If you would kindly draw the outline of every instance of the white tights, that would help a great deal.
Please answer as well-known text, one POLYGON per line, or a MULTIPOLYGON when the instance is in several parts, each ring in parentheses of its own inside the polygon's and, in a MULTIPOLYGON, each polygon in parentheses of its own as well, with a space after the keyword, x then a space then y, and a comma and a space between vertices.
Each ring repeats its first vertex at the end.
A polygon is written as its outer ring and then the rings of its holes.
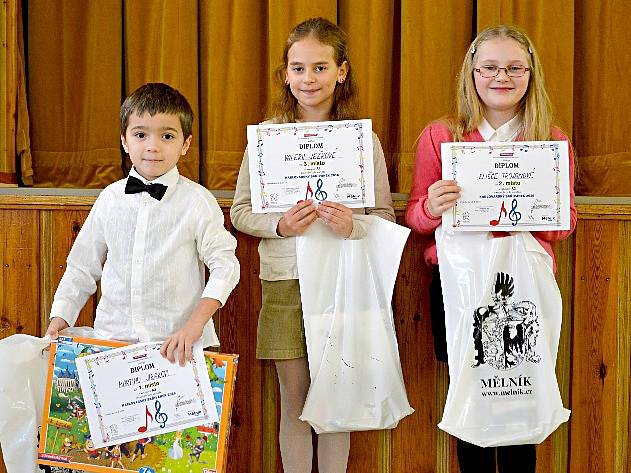
MULTIPOLYGON (((308 363, 306 357, 288 360, 277 360, 275 363, 280 385, 281 411, 279 440, 284 473, 311 473, 313 450, 312 443, 311 428, 309 424, 299 419, 305 402, 310 383, 308 363)), ((350 446, 350 434, 346 433, 318 434, 317 445, 318 469, 320 473, 345 473, 347 465, 350 446)))

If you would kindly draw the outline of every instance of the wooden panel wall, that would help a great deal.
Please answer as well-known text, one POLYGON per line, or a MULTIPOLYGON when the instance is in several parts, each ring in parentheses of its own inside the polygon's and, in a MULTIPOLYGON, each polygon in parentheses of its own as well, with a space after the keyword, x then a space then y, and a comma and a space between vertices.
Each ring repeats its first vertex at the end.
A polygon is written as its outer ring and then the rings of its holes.
POLYGON ((629 402, 630 350, 631 335, 630 324, 631 264, 631 221, 619 222, 608 220, 588 220, 578 228, 576 251, 574 333, 576 342, 573 347, 571 392, 572 396, 573 420, 571 425, 570 472, 575 473, 586 471, 629 472, 629 402))
POLYGON ((0 213, 0 282, 1 286, 0 295, 0 336, 4 337, 16 333, 25 333, 36 334, 40 333, 39 306, 39 212, 35 210, 8 210, 0 213))
MULTIPOLYGON (((41 210, 40 215, 41 241, 40 247, 41 255, 41 299, 40 312, 43 327, 47 326, 49 313, 55 290, 66 268, 66 258, 90 210, 73 210, 64 211, 50 210, 41 210)), ((86 304, 82 310, 77 321, 76 326, 92 325, 94 318, 97 299, 95 294, 86 304)))
MULTIPOLYGON (((564 301, 564 316, 557 367, 558 382, 565 405, 573 409, 570 422, 562 426, 538 448, 538 473, 631 473, 629 441, 629 382, 631 358, 630 296, 631 292, 631 206, 617 207, 579 206, 579 226, 573 237, 555 245, 558 267, 557 277, 564 301)), ((410 401, 416 412, 401 422, 396 430, 352 434, 349 473, 458 473, 454 439, 435 428, 441 416, 448 385, 447 367, 435 361, 428 311, 427 287, 430 275, 422 260, 423 238, 412 234, 404 251, 393 300, 396 327, 405 381, 410 401)), ((44 330, 52 296, 65 267, 65 257, 89 210, 90 198, 21 198, 0 196, 0 338, 16 333, 42 334, 44 330)), ((255 360, 256 325, 261 298, 258 265, 257 239, 232 230, 226 214, 226 225, 238 239, 237 255, 241 263, 241 282, 216 320, 223 351, 239 353, 240 361, 230 444, 229 473, 282 473, 277 443, 278 421, 278 385, 273 364, 255 360)), ((79 324, 89 324, 94 317, 95 297, 84 307, 79 324)))

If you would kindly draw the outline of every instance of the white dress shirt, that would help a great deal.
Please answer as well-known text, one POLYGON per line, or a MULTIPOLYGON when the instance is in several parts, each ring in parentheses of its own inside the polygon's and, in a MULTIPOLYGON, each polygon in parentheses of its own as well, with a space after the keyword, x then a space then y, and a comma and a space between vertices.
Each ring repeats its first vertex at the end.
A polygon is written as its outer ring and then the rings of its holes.
POLYGON ((515 141, 522 129, 522 117, 518 114, 510 120, 496 129, 491 126, 485 118, 478 128, 478 130, 485 141, 490 142, 494 141, 501 142, 510 142, 515 141))
MULTIPOLYGON (((101 297, 97 306, 94 327, 98 338, 137 342, 163 340, 183 326, 202 297, 214 298, 223 305, 239 279, 239 264, 235 256, 236 240, 224 227, 224 216, 213 195, 202 186, 180 175, 176 168, 150 182, 169 186, 160 202, 147 193, 125 194, 126 178, 106 187, 98 197, 67 258, 67 267, 55 294, 50 316, 63 318, 72 327, 85 303, 96 290, 96 281, 101 280, 101 297), (205 284, 204 264, 209 268, 209 281, 205 284)), ((202 346, 219 345, 212 318, 203 330, 202 346)), ((133 169, 129 174, 144 182, 148 182, 133 169)))

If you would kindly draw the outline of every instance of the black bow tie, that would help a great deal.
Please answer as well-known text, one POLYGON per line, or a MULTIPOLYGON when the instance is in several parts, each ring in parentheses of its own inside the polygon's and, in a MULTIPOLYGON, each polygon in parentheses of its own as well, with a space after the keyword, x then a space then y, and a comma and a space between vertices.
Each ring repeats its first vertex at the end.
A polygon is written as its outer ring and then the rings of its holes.
POLYGON ((145 184, 140 180, 133 176, 129 176, 127 182, 125 189, 125 194, 133 194, 137 193, 146 192, 152 197, 157 200, 161 200, 165 194, 168 186, 161 184, 145 184))

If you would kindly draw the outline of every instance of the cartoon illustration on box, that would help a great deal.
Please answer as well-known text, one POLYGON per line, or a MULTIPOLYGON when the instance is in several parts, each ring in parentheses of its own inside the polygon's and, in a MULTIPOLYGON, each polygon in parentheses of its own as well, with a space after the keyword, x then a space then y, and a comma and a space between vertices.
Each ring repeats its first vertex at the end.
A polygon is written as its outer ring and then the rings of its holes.
POLYGON ((164 472, 177 473, 223 473, 226 469, 227 443, 238 356, 206 352, 205 358, 220 422, 199 426, 102 448, 95 448, 90 433, 75 362, 76 358, 104 351, 125 345, 120 343, 93 339, 60 337, 58 343, 52 346, 41 432, 38 460, 40 464, 93 472, 131 472, 154 473, 164 472))

